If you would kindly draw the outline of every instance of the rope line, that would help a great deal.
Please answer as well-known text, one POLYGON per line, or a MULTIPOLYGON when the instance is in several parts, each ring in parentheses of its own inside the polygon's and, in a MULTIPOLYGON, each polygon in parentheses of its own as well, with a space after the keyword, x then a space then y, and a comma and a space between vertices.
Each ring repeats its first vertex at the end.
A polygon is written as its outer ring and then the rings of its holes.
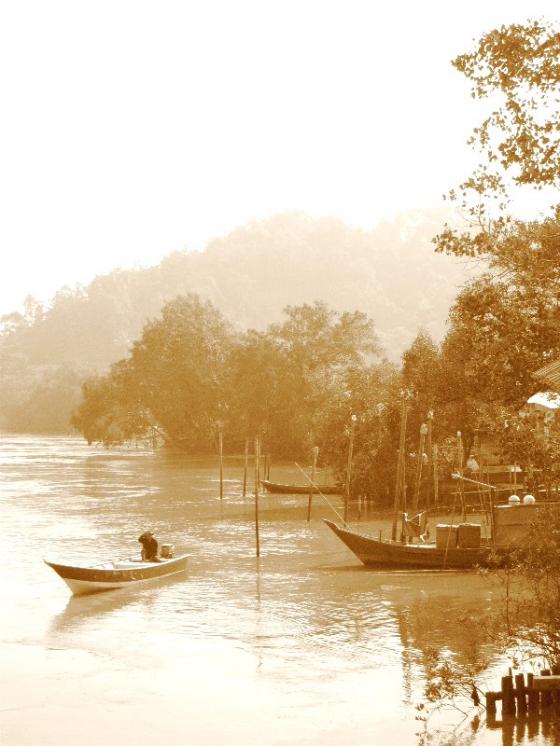
POLYGON ((319 495, 321 496, 346 527, 348 524, 326 497, 321 491, 319 486, 315 484, 298 463, 294 462, 297 467, 301 472, 312 488, 317 490, 319 495))

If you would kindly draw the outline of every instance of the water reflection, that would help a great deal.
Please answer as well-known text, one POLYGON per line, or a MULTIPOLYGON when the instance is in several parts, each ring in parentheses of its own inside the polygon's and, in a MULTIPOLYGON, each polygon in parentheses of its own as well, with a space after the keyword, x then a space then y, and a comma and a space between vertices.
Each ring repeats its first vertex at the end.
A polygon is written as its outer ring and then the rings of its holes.
MULTIPOLYGON (((414 742, 417 728, 415 704, 421 701, 434 650, 447 652, 465 667, 484 656, 496 662, 498 653, 485 643, 476 624, 497 593, 490 580, 475 573, 373 572, 362 567, 319 520, 332 515, 329 506, 314 499, 312 522, 306 523, 307 497, 261 496, 261 558, 256 560, 252 496, 242 497, 242 460, 226 462, 224 500, 218 500, 217 464, 210 460, 124 449, 116 453, 97 450, 71 439, 11 438, 0 441, 0 499, 5 535, 13 548, 6 565, 10 583, 5 588, 15 601, 6 614, 2 642, 103 654, 105 687, 121 686, 123 671, 137 688, 138 701, 150 707, 143 693, 167 699, 165 728, 154 713, 130 738, 143 744, 165 732, 172 738, 200 743, 228 743, 228 728, 238 733, 238 743, 257 743, 273 722, 279 731, 269 743, 316 744, 414 742), (41 566, 42 557, 89 559, 135 554, 138 550, 137 536, 146 528, 191 556, 186 576, 173 576, 149 585, 72 599, 61 580, 41 566), (170 729, 169 723, 194 723, 203 735, 170 729), (248 703, 253 699, 261 709, 258 718, 248 703), (154 689, 152 670, 159 670, 158 689, 154 689), (221 740, 208 740, 215 727, 221 740)), ((80 680, 80 670, 70 662, 58 663, 53 675, 81 685, 93 705, 102 705, 101 693, 80 680)), ((390 520, 362 508, 363 530, 389 532, 390 520)), ((299 481, 296 467, 274 465, 277 481, 299 481)), ((485 731, 485 735, 500 743, 502 733, 485 731)))
MULTIPOLYGON (((90 621, 99 619, 104 616, 114 614, 126 607, 138 602, 139 588, 121 588, 113 591, 103 592, 82 596, 70 596, 64 609, 52 617, 48 629, 49 635, 58 635, 86 627, 90 621)), ((149 597, 150 593, 155 594, 160 593, 163 588, 186 582, 185 574, 180 574, 162 578, 150 583, 150 587, 144 586, 142 592, 143 598, 149 597)))

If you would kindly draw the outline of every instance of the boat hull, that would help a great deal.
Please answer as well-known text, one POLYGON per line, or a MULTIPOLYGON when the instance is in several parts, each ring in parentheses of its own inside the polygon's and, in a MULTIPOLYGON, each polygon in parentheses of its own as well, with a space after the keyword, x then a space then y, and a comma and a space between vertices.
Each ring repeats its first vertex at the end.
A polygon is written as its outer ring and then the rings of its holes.
POLYGON ((335 534, 365 566, 372 567, 396 569, 400 568, 415 569, 471 569, 476 567, 493 566, 496 562, 492 548, 488 546, 477 548, 439 548, 434 544, 406 544, 375 539, 343 528, 328 520, 323 520, 335 534))
POLYGON ((304 494, 308 495, 311 491, 315 494, 342 494, 342 487, 338 485, 316 485, 312 489, 310 485, 290 485, 272 482, 269 480, 262 480, 262 485, 268 492, 276 494, 304 494))
POLYGON ((68 586, 74 595, 83 595, 132 586, 179 573, 186 570, 188 555, 181 555, 174 558, 157 562, 145 562, 132 560, 120 561, 112 561, 89 567, 72 566, 52 562, 45 560, 46 564, 53 569, 68 586))

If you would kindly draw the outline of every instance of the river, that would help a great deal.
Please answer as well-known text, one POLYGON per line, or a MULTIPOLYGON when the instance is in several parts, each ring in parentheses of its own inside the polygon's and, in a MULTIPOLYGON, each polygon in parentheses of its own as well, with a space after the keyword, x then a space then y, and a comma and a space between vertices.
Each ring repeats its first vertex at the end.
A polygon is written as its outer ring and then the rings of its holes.
MULTIPOLYGON (((495 580, 475 573, 381 572, 364 569, 322 522, 321 517, 333 517, 332 507, 315 497, 311 522, 306 521, 307 497, 260 495, 260 559, 255 558, 254 496, 242 497, 242 459, 227 457, 224 470, 224 497, 220 501, 217 459, 196 459, 136 448, 105 450, 71 437, 0 436, 0 504, 3 546, 0 707, 0 742, 9 746, 87 744, 160 744, 292 746, 363 744, 416 744, 440 732, 453 742, 502 744, 503 732, 486 728, 482 711, 478 721, 468 698, 459 698, 457 705, 432 714, 424 724, 426 675, 435 650, 464 667, 488 654, 489 668, 479 681, 490 689, 497 687, 505 662, 478 636, 476 622, 501 592, 495 580), (190 555, 187 573, 139 587, 72 599, 65 584, 43 562, 43 557, 64 561, 127 556, 139 552, 138 535, 146 529, 190 555)), ((271 477, 277 481, 302 481, 296 465, 273 465, 271 477)), ((362 530, 387 530, 388 522, 368 515, 362 530)), ((514 736, 518 743, 550 743, 549 737, 539 734, 514 736)), ((329 498, 340 511, 340 498, 329 498)))

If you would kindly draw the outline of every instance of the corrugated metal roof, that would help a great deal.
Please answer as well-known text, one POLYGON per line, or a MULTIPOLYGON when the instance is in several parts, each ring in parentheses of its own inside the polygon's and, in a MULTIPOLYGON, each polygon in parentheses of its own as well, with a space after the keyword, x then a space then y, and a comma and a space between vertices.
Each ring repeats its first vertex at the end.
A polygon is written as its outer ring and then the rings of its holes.
POLYGON ((560 358, 544 366, 536 371, 533 375, 536 378, 547 383, 553 388, 558 391, 560 391, 560 358))

